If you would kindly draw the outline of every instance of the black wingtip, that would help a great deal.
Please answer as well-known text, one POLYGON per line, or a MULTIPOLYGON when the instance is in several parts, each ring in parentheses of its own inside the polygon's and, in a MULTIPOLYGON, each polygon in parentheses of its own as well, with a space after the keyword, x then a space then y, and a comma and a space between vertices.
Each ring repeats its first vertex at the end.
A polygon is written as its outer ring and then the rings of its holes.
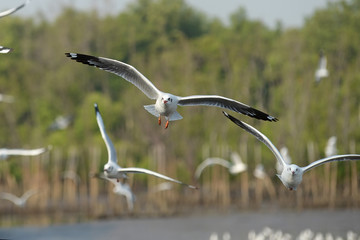
POLYGON ((243 128, 244 128, 244 126, 243 122, 229 114, 223 111, 223 114, 229 119, 237 125, 243 128))
POLYGON ((95 110, 95 114, 100 113, 97 103, 95 103, 94 106, 95 110))

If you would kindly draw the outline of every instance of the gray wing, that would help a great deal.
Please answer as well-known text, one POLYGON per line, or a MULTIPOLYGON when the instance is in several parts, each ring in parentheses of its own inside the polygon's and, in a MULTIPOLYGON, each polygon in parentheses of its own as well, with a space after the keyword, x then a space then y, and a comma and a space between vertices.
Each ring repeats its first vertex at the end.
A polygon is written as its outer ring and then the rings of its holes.
POLYGON ((263 112, 249 106, 240 102, 225 97, 214 95, 192 95, 194 96, 179 97, 178 105, 183 106, 190 106, 201 105, 214 106, 231 110, 251 117, 258 119, 270 121, 277 121, 278 119, 263 112))
POLYGON ((31 0, 27 0, 26 2, 17 7, 6 10, 7 11, 0 12, 0 18, 3 17, 4 17, 13 13, 17 11, 27 5, 30 1, 31 0))
POLYGON ((0 195, 0 199, 4 199, 12 202, 17 205, 21 202, 21 199, 14 195, 10 193, 1 192, 0 195))
POLYGON ((230 162, 224 159, 220 158, 208 158, 202 162, 197 168, 195 172, 195 177, 198 179, 205 168, 211 165, 219 165, 223 166, 227 168, 229 168, 231 164, 230 162))
POLYGON ((99 109, 97 104, 94 104, 95 111, 97 123, 101 133, 103 139, 106 145, 108 153, 108 161, 111 162, 117 163, 117 157, 115 148, 111 140, 107 134, 105 128, 99 109))
POLYGON ((123 78, 129 82, 133 84, 142 91, 145 95, 151 99, 157 99, 160 92, 153 84, 153 83, 140 73, 137 69, 132 66, 122 62, 115 60, 106 58, 87 55, 75 53, 65 53, 66 56, 71 58, 71 59, 81 63, 96 67, 101 69, 115 74, 123 78))
POLYGON ((314 162, 313 162, 305 167, 302 167, 302 169, 304 172, 309 170, 313 168, 328 162, 335 161, 339 161, 356 160, 360 160, 360 155, 358 154, 348 154, 346 155, 340 155, 332 156, 318 160, 314 162))
POLYGON ((239 120, 225 112, 223 112, 226 117, 228 118, 237 125, 253 135, 260 141, 262 142, 272 151, 279 163, 283 165, 283 167, 287 165, 280 153, 279 151, 266 136, 256 129, 248 124, 245 123, 239 120))
POLYGON ((22 195, 21 199, 25 202, 32 196, 38 192, 36 189, 33 189, 29 190, 22 195))
POLYGON ((183 185, 184 185, 190 188, 197 189, 197 187, 187 184, 172 178, 166 176, 161 174, 147 169, 139 168, 122 168, 118 170, 118 172, 131 173, 144 173, 150 175, 167 180, 173 182, 183 185))

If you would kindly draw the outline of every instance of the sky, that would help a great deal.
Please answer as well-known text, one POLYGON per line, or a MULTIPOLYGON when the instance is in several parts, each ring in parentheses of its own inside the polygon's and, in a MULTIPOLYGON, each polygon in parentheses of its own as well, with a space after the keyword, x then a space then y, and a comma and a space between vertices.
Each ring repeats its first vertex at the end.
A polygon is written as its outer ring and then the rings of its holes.
MULTIPOLYGON (((304 24, 304 19, 312 15, 316 9, 320 9, 326 7, 327 3, 334 0, 185 0, 188 4, 208 15, 210 17, 219 17, 224 23, 228 23, 230 14, 240 7, 244 7, 250 19, 260 20, 270 27, 276 26, 277 21, 281 21, 285 28, 294 27, 300 27, 304 24)), ((78 9, 85 10, 96 8, 101 15, 110 14, 114 15, 124 10, 128 4, 135 0, 31 0, 30 4, 16 13, 15 14, 19 16, 35 16, 40 12, 50 19, 56 17, 64 6, 73 6, 78 9)), ((15 7, 23 3, 26 0, 2 0, 0 4, 0 11, 6 10, 10 8, 15 7)))

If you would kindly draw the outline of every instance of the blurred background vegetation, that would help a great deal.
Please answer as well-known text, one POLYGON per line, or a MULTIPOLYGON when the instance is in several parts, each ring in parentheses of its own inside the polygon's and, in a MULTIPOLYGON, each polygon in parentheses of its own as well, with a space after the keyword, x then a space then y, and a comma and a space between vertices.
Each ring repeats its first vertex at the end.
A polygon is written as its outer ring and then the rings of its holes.
MULTIPOLYGON (((0 93, 15 96, 15 103, 0 105, 0 145, 4 148, 33 148, 52 145, 54 149, 66 152, 74 147, 80 151, 96 146, 106 150, 95 120, 93 104, 98 103, 108 132, 115 145, 121 152, 119 159, 121 166, 149 167, 149 158, 154 158, 153 150, 164 145, 163 157, 168 165, 175 165, 178 179, 191 183, 196 166, 208 156, 228 157, 230 151, 239 151, 243 145, 247 149, 261 149, 261 160, 268 172, 274 173, 275 159, 271 152, 251 136, 226 119, 218 108, 204 107, 178 107, 183 120, 172 122, 167 130, 157 125, 157 119, 144 110, 143 105, 154 103, 134 86, 113 74, 74 62, 65 57, 64 52, 74 52, 116 59, 133 65, 157 86, 160 90, 182 96, 197 94, 215 94, 232 98, 262 110, 280 119, 277 123, 264 122, 233 113, 237 117, 253 125, 265 134, 279 147, 286 145, 294 162, 302 166, 315 159, 308 160, 307 148, 309 143, 315 143, 316 153, 315 158, 324 157, 324 148, 329 137, 335 135, 338 139, 338 153, 343 154, 360 150, 351 147, 351 142, 358 143, 360 139, 360 53, 360 0, 329 2, 326 8, 317 11, 307 18, 303 27, 285 29, 280 22, 274 30, 261 22, 249 19, 245 9, 239 8, 230 15, 230 24, 226 25, 217 19, 210 18, 200 11, 189 6, 182 0, 138 0, 116 16, 99 17, 98 11, 83 12, 64 7, 62 14, 52 22, 43 20, 13 16, 1 19, 2 35, 0 39, 2 45, 14 48, 13 53, 0 55, 0 93), (320 50, 327 55, 329 76, 316 85, 314 75, 318 64, 320 50), (68 129, 56 131, 47 130, 58 115, 73 116, 73 121, 68 129)), ((255 166, 255 151, 249 150, 245 159, 252 170, 255 166)), ((103 153, 99 163, 99 171, 108 158, 103 153)), ((81 176, 88 175, 87 168, 79 167, 78 171, 81 176)), ((6 169, 2 163, 2 173, 6 169)))

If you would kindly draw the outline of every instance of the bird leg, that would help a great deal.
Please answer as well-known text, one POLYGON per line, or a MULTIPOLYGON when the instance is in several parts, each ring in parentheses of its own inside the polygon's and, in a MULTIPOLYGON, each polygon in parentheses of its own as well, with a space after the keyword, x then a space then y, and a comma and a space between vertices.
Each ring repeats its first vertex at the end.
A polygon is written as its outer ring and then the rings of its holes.
POLYGON ((158 120, 158 124, 161 125, 161 116, 159 116, 158 120))
POLYGON ((117 180, 118 184, 120 181, 120 179, 118 177, 117 180))
POLYGON ((169 119, 166 123, 165 128, 166 129, 167 129, 169 124, 169 119))

